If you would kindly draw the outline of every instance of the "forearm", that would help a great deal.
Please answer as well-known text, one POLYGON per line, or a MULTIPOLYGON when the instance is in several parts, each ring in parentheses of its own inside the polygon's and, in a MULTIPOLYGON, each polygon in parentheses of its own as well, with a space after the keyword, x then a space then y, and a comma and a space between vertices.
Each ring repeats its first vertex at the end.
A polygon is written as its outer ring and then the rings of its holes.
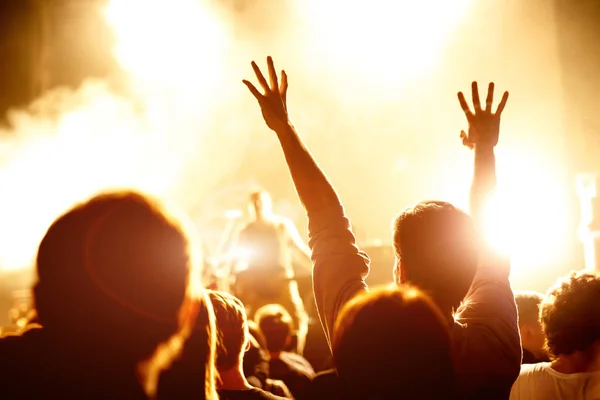
POLYGON ((472 215, 478 223, 481 223, 485 207, 487 202, 496 189, 497 182, 495 156, 493 147, 488 148, 475 148, 474 163, 474 170, 473 179, 470 192, 470 207, 472 215))
POLYGON ((335 190, 304 144, 291 124, 277 133, 294 184, 301 202, 306 210, 308 214, 330 207, 342 205, 335 190))

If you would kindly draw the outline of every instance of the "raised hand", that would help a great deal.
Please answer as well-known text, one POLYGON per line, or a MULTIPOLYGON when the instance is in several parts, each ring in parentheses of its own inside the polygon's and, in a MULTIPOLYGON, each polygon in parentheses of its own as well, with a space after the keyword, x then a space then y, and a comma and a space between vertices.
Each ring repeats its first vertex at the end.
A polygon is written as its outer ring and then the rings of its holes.
POLYGON ((281 84, 278 83, 278 79, 272 58, 269 56, 267 59, 270 83, 267 82, 260 69, 254 61, 251 64, 258 81, 264 92, 263 95, 249 80, 242 80, 257 100, 261 108, 262 114, 267 125, 271 129, 276 132, 280 132, 290 126, 287 110, 286 97, 288 85, 287 76, 284 70, 281 71, 281 84))
POLYGON ((472 149, 476 147, 483 147, 492 148, 497 145, 499 136, 500 117, 508 99, 509 93, 505 92, 497 108, 495 114, 492 110, 494 91, 494 83, 489 83, 485 109, 482 109, 480 101, 477 82, 472 82, 472 99, 475 112, 472 112, 462 92, 458 92, 458 100, 467 118, 469 125, 468 133, 461 131, 460 137, 464 145, 472 149))

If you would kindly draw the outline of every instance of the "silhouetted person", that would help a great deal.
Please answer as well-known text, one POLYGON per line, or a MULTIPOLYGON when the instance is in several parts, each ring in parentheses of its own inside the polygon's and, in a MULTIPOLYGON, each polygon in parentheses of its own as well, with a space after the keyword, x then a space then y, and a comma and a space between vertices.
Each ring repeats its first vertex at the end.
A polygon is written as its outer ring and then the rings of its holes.
POLYGON ((546 339, 546 345, 552 361, 534 364, 523 365, 520 374, 513 387, 510 396, 510 400, 591 400, 600 399, 600 275, 591 273, 573 273, 567 277, 561 279, 547 293, 540 307, 540 319, 546 339))
POLYGON ((44 327, 31 329, 20 335, 0 340, 1 399, 32 398, 83 399, 142 399, 146 397, 137 378, 140 362, 153 354, 157 345, 179 330, 178 316, 186 295, 191 259, 187 238, 178 222, 169 217, 158 204, 143 195, 132 192, 115 192, 97 196, 73 208, 53 223, 42 240, 37 253, 37 269, 38 279, 33 292, 39 323, 44 327))
POLYGON ((447 321, 432 301, 418 290, 409 286, 393 287, 389 286, 360 294, 345 305, 338 318, 332 339, 333 354, 337 367, 343 394, 348 398, 371 399, 456 399, 456 384, 453 366, 451 343, 447 321))
POLYGON ((270 356, 269 367, 271 378, 283 381, 290 390, 293 396, 295 397, 308 386, 315 374, 313 368, 305 358, 298 354, 287 351, 292 340, 293 326, 293 322, 291 317, 285 309, 279 305, 273 304, 262 307, 256 312, 255 320, 266 339, 267 347, 270 356))
POLYGON ((261 307, 268 304, 281 304, 293 316, 295 333, 297 337, 298 350, 302 351, 308 327, 308 316, 305 310, 295 277, 292 261, 292 250, 295 249, 309 258, 309 249, 300 237, 294 225, 288 220, 273 213, 271 199, 268 193, 263 190, 250 194, 250 207, 251 220, 239 232, 234 240, 238 255, 237 272, 237 280, 234 291, 236 296, 243 302, 247 310, 249 318, 253 319, 254 313, 261 307))
POLYGON ((244 354, 249 348, 249 335, 245 310, 241 301, 229 294, 224 292, 210 291, 209 295, 214 308, 217 327, 220 336, 220 340, 217 349, 217 358, 216 363, 219 374, 219 395, 222 400, 255 399, 284 399, 250 385, 244 376, 242 367, 244 354))
MULTIPOLYGON (((500 116, 509 95, 505 93, 496 112, 492 113, 493 83, 489 87, 485 110, 481 108, 477 86, 473 83, 475 113, 471 112, 461 92, 459 98, 469 121, 469 134, 462 133, 463 141, 475 149, 475 164, 471 196, 471 209, 475 219, 446 202, 434 201, 423 202, 401 213, 394 223, 394 246, 397 258, 394 273, 397 284, 409 283, 430 294, 450 326, 454 357, 461 393, 470 398, 506 398, 519 372, 521 361, 521 351, 515 302, 508 278, 510 267, 508 261, 495 255, 480 243, 479 227, 487 198, 496 185, 494 147, 498 142, 500 116)), ((357 247, 356 240, 337 193, 300 138, 289 118, 286 100, 287 76, 283 71, 280 85, 270 57, 268 61, 270 83, 266 80, 256 64, 252 65, 264 93, 259 92, 250 82, 244 81, 259 103, 266 124, 277 134, 299 197, 307 212, 309 221, 309 245, 312 251, 314 291, 320 318, 331 347, 335 321, 343 306, 355 296, 368 290, 365 279, 369 271, 369 257, 357 247)), ((365 333, 364 340, 370 340, 369 334, 365 333)))
POLYGON ((540 293, 529 291, 527 292, 523 291, 515 294, 515 299, 518 311, 519 327, 523 352, 522 364, 532 364, 549 361, 545 347, 545 338, 539 317, 540 306, 543 300, 544 296, 540 293))

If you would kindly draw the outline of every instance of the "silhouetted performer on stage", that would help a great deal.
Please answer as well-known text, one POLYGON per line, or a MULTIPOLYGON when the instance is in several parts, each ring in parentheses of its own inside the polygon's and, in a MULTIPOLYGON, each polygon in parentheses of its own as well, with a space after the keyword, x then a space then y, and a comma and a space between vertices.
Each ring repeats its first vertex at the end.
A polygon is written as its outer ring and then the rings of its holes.
POLYGON ((234 239, 234 250, 236 259, 234 293, 246 306, 248 317, 252 319, 257 309, 268 304, 280 304, 293 316, 298 344, 298 350, 302 352, 308 325, 308 318, 298 288, 293 267, 293 250, 297 250, 310 259, 310 250, 302 239, 292 222, 282 217, 273 214, 271 199, 268 193, 264 191, 258 191, 251 194, 249 211, 252 219, 239 231, 234 239))

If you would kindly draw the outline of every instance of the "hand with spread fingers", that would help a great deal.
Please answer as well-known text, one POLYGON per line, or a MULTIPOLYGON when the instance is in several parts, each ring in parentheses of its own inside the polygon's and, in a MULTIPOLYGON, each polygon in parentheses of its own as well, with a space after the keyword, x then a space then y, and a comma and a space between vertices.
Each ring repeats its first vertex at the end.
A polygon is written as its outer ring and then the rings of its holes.
POLYGON ((469 125, 468 133, 461 131, 460 137, 464 145, 472 149, 476 147, 483 147, 492 148, 496 146, 498 142, 500 125, 500 117, 508 99, 509 93, 505 92, 495 112, 492 112, 493 99, 494 95, 494 83, 489 83, 485 109, 482 109, 479 94, 477 82, 472 82, 472 97, 474 112, 472 112, 462 92, 458 92, 458 100, 467 118, 469 125))
POLYGON ((288 85, 287 76, 284 70, 281 71, 281 83, 279 84, 277 75, 272 58, 269 56, 267 60, 269 75, 269 82, 268 84, 260 69, 255 62, 250 63, 256 75, 258 82, 264 91, 263 95, 252 83, 247 80, 242 80, 257 100, 261 108, 262 114, 268 127, 277 133, 281 132, 290 126, 287 110, 286 97, 288 85))

